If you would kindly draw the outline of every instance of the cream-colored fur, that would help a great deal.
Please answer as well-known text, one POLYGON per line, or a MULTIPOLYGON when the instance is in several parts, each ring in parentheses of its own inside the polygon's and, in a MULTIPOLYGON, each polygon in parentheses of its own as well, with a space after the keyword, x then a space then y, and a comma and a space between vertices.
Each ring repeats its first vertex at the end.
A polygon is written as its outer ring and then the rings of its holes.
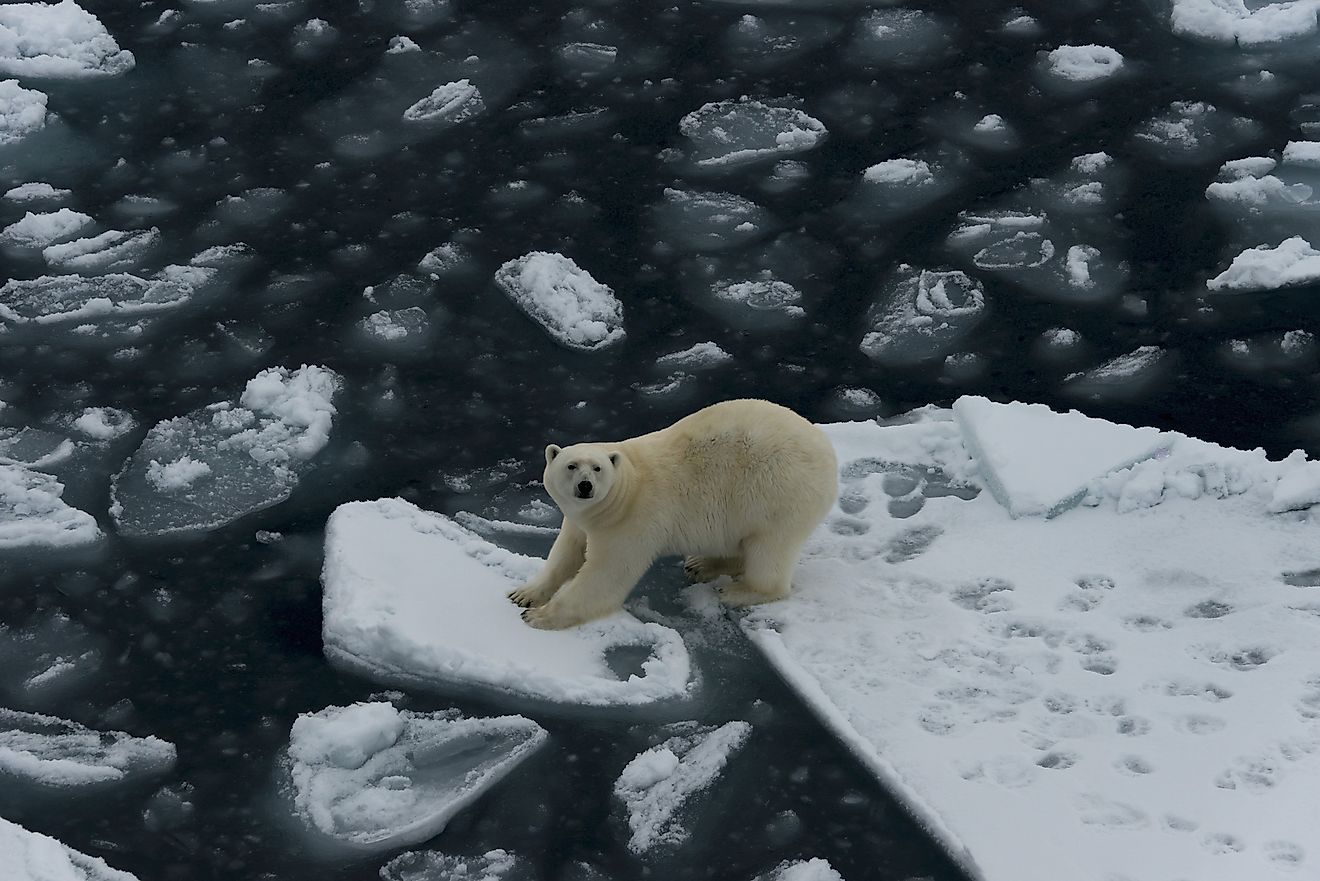
POLYGON ((511 601, 527 608, 522 617, 535 628, 562 629, 615 612, 657 556, 683 554, 685 571, 699 581, 730 574, 734 579, 720 591, 724 603, 742 606, 786 597, 803 543, 832 507, 837 494, 837 461, 825 433, 791 410, 763 400, 735 400, 712 405, 659 431, 623 441, 546 447, 545 487, 564 515, 563 525, 544 567, 529 583, 509 594, 511 601))

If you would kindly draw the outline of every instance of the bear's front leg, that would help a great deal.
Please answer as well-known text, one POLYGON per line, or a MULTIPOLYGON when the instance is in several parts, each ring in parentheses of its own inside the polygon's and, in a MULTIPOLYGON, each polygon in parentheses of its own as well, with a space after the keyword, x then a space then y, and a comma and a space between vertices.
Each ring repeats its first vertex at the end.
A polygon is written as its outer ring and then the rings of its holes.
POLYGON ((544 605, 570 579, 583 567, 586 551, 586 535, 579 527, 565 519, 544 565, 535 577, 520 588, 508 593, 509 599, 515 604, 526 608, 544 605))
POLYGON ((558 591, 543 605, 525 610, 521 615, 528 624, 539 629, 565 629, 611 614, 621 608, 624 601, 652 561, 652 557, 618 552, 597 554, 593 551, 588 557, 578 574, 558 591))

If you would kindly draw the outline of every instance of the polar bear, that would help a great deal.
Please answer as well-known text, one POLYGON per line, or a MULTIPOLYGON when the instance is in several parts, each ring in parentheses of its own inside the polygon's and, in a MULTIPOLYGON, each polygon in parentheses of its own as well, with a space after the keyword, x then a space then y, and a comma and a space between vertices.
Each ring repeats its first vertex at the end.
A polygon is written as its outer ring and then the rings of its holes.
POLYGON ((656 557, 674 553, 685 557, 684 569, 691 578, 704 581, 728 574, 734 579, 720 590, 723 602, 738 607, 786 597, 802 546, 833 505, 838 491, 837 459, 829 440, 819 428, 787 408, 762 400, 734 400, 711 405, 659 431, 618 442, 546 446, 544 484, 563 514, 563 525, 542 570, 523 587, 508 593, 528 624, 541 629, 563 629, 615 612, 656 557))

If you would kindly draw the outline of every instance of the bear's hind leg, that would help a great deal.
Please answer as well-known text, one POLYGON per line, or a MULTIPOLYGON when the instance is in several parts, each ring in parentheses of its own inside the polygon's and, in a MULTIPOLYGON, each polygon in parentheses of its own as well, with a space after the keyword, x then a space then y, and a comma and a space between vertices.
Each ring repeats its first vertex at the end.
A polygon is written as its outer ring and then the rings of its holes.
POLYGON ((741 556, 729 557, 723 557, 704 555, 692 555, 685 558, 683 562, 683 568, 685 575, 690 581, 701 583, 712 581, 723 575, 736 576, 743 572, 743 561, 741 556))
POLYGON ((790 593, 792 577, 804 540, 787 540, 779 539, 777 543, 758 538, 748 538, 742 543, 744 564, 742 574, 731 583, 719 589, 720 600, 726 605, 739 607, 774 601, 785 598, 790 593))

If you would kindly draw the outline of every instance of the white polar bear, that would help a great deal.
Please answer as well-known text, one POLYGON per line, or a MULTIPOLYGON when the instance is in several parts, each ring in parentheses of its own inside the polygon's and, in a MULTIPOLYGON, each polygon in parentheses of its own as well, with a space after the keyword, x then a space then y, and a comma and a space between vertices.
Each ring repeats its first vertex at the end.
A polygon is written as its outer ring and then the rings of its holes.
POLYGON ((546 446, 545 487, 564 515, 562 528, 543 569, 529 582, 509 595, 530 625, 544 629, 564 629, 615 612, 655 559, 665 554, 683 554, 688 575, 702 581, 728 574, 735 579, 720 591, 724 602, 738 607, 786 597, 803 543, 835 503, 838 485, 836 455, 824 432, 791 410, 763 400, 733 400, 712 405, 655 432, 620 442, 546 446))

